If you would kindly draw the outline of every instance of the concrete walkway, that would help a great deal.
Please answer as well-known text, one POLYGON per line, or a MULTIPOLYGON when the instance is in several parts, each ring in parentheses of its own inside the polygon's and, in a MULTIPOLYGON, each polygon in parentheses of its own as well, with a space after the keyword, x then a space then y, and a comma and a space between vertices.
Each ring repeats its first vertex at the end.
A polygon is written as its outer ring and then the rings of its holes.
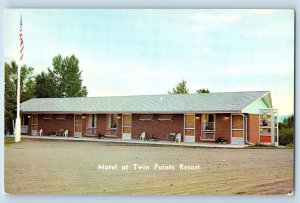
MULTIPOLYGON (((101 139, 84 137, 80 138, 68 137, 67 138, 54 136, 36 136, 22 135, 21 138, 23 138, 28 139, 26 138, 35 139, 58 140, 77 141, 101 142, 115 143, 136 144, 141 144, 148 145, 146 144, 153 145, 157 145, 178 146, 198 147, 217 148, 244 148, 248 146, 249 145, 240 145, 226 144, 206 143, 183 143, 185 142, 177 143, 169 141, 149 141, 129 140, 107 138, 101 139)), ((15 137, 13 136, 5 136, 8 137, 15 137)))

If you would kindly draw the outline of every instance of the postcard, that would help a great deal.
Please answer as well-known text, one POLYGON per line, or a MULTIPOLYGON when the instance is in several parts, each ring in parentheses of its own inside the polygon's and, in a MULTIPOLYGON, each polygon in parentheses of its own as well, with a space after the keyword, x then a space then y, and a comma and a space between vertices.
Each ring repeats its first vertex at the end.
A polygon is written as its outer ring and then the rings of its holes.
POLYGON ((292 195, 294 190, 294 15, 294 10, 284 9, 6 9, 5 18, 5 170, 4 191, 9 194, 24 194, 143 195, 292 195))

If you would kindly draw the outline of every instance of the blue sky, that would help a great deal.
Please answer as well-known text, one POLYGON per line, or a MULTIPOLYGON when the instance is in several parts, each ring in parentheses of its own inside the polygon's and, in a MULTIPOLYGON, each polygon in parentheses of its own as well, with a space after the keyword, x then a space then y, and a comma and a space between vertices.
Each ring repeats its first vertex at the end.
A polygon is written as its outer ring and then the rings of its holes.
POLYGON ((83 84, 87 86, 89 92, 88 96, 157 94, 165 94, 180 81, 185 78, 191 93, 200 88, 207 88, 212 92, 259 90, 271 90, 274 107, 279 109, 280 114, 293 114, 294 95, 294 10, 201 10, 197 9, 185 10, 166 10, 162 9, 150 10, 95 10, 91 9, 83 10, 43 9, 6 9, 5 43, 5 61, 17 60, 19 52, 19 20, 21 12, 23 17, 23 28, 25 48, 24 63, 35 68, 36 74, 46 70, 50 67, 54 56, 60 54, 67 57, 74 53, 79 60, 83 78, 83 84))

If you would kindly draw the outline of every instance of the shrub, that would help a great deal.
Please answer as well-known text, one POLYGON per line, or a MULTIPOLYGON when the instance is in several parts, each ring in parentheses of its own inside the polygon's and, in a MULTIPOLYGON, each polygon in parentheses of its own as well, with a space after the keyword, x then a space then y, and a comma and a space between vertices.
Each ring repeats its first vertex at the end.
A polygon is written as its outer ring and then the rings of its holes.
POLYGON ((284 145, 293 144, 294 142, 294 128, 283 128, 279 130, 279 143, 280 145, 284 145))
POLYGON ((217 138, 216 142, 219 143, 227 142, 228 141, 224 138, 222 137, 218 137, 220 138, 217 138))

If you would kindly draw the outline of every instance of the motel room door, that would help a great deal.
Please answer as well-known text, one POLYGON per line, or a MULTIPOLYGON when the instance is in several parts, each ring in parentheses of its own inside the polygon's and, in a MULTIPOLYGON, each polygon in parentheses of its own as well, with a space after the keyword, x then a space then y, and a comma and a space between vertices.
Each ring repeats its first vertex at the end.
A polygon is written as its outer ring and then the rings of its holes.
POLYGON ((231 144, 244 144, 244 117, 241 115, 231 115, 231 144))
POLYGON ((184 117, 184 140, 182 141, 187 142, 195 142, 195 114, 185 114, 184 117))
POLYGON ((122 119, 122 139, 129 139, 130 141, 131 137, 131 115, 129 114, 123 114, 122 119))
POLYGON ((82 136, 82 115, 74 115, 74 137, 79 138, 82 136))
POLYGON ((31 135, 36 136, 38 135, 38 115, 32 115, 32 124, 31 131, 31 135))

